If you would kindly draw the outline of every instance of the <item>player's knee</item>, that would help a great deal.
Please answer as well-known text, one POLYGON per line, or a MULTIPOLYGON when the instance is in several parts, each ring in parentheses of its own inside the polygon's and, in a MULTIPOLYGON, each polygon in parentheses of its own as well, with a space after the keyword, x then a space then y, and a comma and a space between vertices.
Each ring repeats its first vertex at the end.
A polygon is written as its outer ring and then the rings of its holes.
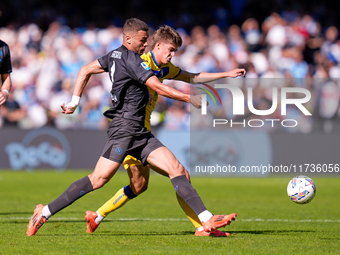
POLYGON ((169 174, 170 179, 178 176, 185 175, 188 179, 188 177, 185 172, 185 168, 178 162, 171 170, 168 174, 169 174))
POLYGON ((176 165, 176 170, 175 170, 178 175, 186 175, 187 177, 186 172, 186 170, 183 166, 183 165, 178 162, 177 167, 176 165))
POLYGON ((189 173, 185 168, 185 174, 189 182, 190 182, 190 177, 189 173))
POLYGON ((97 177, 92 174, 91 174, 88 176, 90 180, 93 187, 93 190, 98 189, 104 186, 110 179, 105 178, 97 177))
POLYGON ((98 180, 94 182, 91 182, 94 190, 98 189, 104 186, 107 182, 108 181, 98 180))

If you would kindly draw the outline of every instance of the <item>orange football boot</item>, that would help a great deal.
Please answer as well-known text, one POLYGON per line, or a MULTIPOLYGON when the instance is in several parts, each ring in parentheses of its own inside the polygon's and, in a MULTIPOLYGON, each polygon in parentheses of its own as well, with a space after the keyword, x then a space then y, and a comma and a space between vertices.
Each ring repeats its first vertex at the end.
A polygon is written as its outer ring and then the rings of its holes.
POLYGON ((225 237, 230 236, 230 233, 225 232, 217 230, 211 232, 203 231, 205 230, 200 231, 196 230, 195 235, 196 236, 210 236, 221 237, 225 237))
POLYGON ((42 204, 38 204, 35 209, 33 215, 30 220, 28 225, 27 226, 27 233, 26 231, 27 236, 32 236, 36 234, 36 233, 44 223, 48 221, 46 217, 42 216, 42 210, 44 207, 44 205, 42 204))
POLYGON ((205 231, 210 232, 222 227, 226 227, 225 226, 230 224, 233 219, 234 221, 237 215, 236 213, 231 213, 233 214, 225 215, 214 215, 206 222, 202 222, 202 225, 205 231))
POLYGON ((97 224, 95 221, 96 217, 97 217, 97 213, 92 211, 85 211, 86 215, 83 217, 86 219, 87 223, 87 228, 86 232, 88 233, 92 233, 97 229, 100 224, 101 223, 97 224))

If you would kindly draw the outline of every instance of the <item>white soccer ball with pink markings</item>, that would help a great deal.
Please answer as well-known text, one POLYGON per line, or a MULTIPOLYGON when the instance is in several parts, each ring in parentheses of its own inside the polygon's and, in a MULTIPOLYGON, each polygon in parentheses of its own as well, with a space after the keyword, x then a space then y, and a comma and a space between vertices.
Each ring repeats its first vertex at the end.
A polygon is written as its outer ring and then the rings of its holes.
POLYGON ((314 197, 316 193, 316 188, 315 184, 312 179, 307 176, 301 175, 293 178, 292 178, 288 184, 287 189, 287 193, 291 200, 296 203, 301 204, 306 204, 310 202, 314 197))

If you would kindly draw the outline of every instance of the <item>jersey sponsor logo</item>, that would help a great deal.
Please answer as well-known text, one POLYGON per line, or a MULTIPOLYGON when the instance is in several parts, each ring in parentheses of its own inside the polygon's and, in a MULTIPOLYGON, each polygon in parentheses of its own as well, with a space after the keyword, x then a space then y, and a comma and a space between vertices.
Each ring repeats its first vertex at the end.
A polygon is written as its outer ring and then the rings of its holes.
POLYGON ((118 51, 113 51, 113 54, 112 52, 111 57, 119 59, 121 59, 122 52, 118 51))
POLYGON ((146 70, 150 70, 150 67, 144 62, 141 63, 141 64, 144 69, 146 70))

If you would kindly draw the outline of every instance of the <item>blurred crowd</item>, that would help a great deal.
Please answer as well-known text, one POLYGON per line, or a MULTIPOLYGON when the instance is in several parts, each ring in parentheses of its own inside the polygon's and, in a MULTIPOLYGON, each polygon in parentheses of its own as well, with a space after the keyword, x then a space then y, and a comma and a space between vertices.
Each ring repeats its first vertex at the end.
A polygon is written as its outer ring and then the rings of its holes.
MULTIPOLYGON (((321 129, 328 132, 334 130, 334 124, 340 116, 339 106, 340 88, 337 78, 340 78, 340 49, 339 30, 334 26, 322 27, 311 15, 286 10, 279 13, 273 12, 261 23, 253 18, 246 19, 241 25, 233 25, 223 28, 217 25, 211 25, 206 29, 197 25, 189 31, 181 28, 176 28, 183 39, 183 45, 172 60, 174 64, 185 70, 192 72, 220 72, 242 67, 247 70, 246 79, 240 78, 228 80, 228 83, 235 83, 247 93, 247 87, 253 87, 253 104, 256 109, 269 109, 272 104, 272 87, 292 86, 306 88, 311 92, 312 98, 306 106, 313 116, 305 116, 296 108, 288 109, 286 119, 293 118, 301 120, 300 124, 293 132, 312 132, 316 122, 321 121, 321 129)), ((111 84, 107 74, 93 75, 84 92, 80 105, 75 114, 66 116, 60 113, 60 105, 69 103, 72 95, 73 86, 80 67, 102 56, 111 50, 120 46, 122 42, 122 28, 112 25, 102 28, 89 27, 72 29, 58 22, 52 22, 45 32, 37 24, 32 23, 16 28, 9 26, 0 28, 0 38, 10 46, 13 71, 11 75, 13 86, 13 91, 7 103, 1 107, 2 126, 16 126, 27 129, 45 126, 54 126, 60 129, 73 129, 77 128, 94 129, 106 129, 109 121, 102 114, 111 105, 110 96, 111 84)), ((161 97, 152 116, 152 126, 161 126, 173 130, 190 129, 190 106, 186 104, 161 97)), ((230 95, 219 89, 222 99, 223 107, 214 106, 212 102, 208 107, 208 116, 228 119, 236 118, 230 113, 232 109, 230 95)), ((171 80, 164 83, 186 93, 201 93, 193 85, 171 80)), ((245 120, 260 117, 246 114, 245 120)), ((153 32, 151 28, 150 38, 153 32)))

